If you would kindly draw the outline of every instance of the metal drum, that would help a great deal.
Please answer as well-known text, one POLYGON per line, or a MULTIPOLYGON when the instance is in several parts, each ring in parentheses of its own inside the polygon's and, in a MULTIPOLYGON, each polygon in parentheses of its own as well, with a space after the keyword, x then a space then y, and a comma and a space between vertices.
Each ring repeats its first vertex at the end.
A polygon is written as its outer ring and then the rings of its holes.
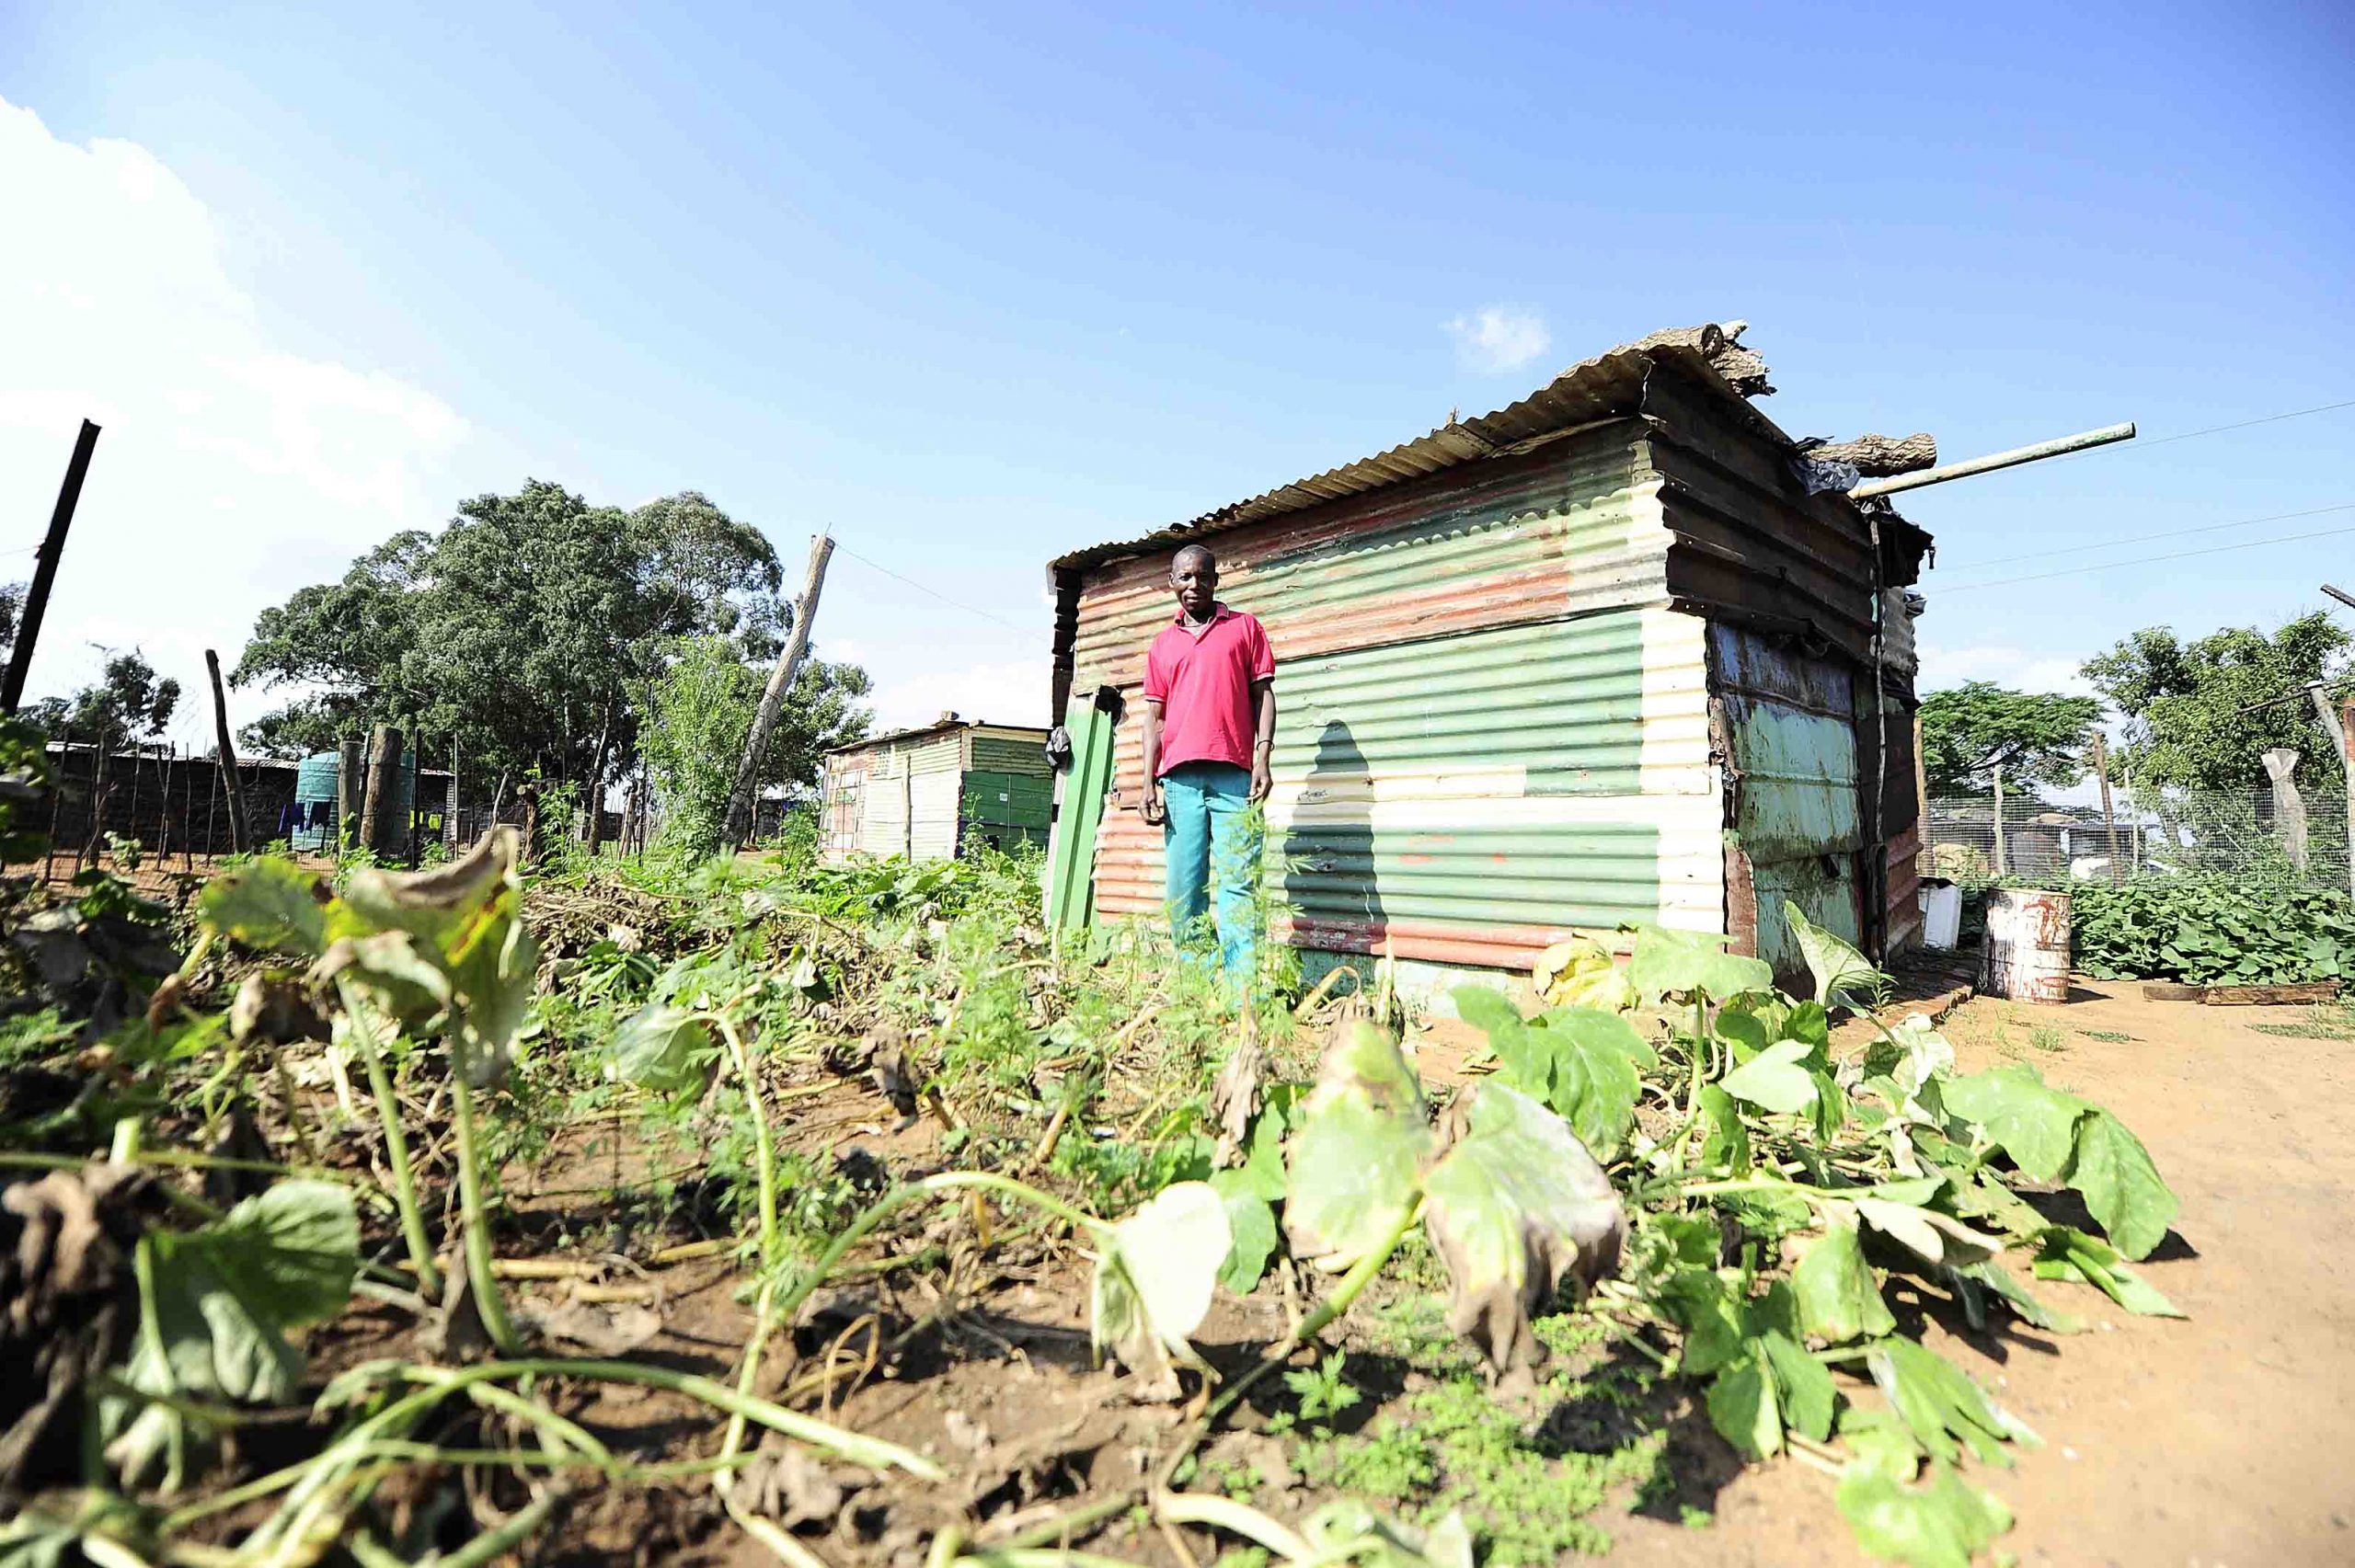
POLYGON ((2017 889, 1990 891, 1987 898, 1981 984, 1982 992, 2024 1002, 2059 1004, 2067 1001, 2071 953, 2071 896, 2065 892, 2017 889))

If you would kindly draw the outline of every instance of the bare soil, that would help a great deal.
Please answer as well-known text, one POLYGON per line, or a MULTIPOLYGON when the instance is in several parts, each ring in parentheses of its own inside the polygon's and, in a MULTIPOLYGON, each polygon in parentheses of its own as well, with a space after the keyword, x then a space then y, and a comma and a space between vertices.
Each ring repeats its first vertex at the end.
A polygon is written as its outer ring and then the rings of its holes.
MULTIPOLYGON (((1972 1335, 1936 1300, 1895 1303, 1928 1322, 1927 1341, 1978 1377, 2046 1439, 2009 1471, 1975 1471, 2019 1518, 2002 1544, 2027 1564, 2319 1564, 2355 1562, 2355 1281, 2341 1237, 2355 1203, 2355 1044, 2265 1035, 2252 1026, 2312 1021, 2315 1010, 2144 1001, 2137 987, 2080 981, 2065 1007, 2035 1007, 1924 990, 1969 1070, 2019 1060, 2116 1111, 2142 1139, 2183 1202, 2176 1233, 2141 1270, 2189 1320, 2131 1318, 2089 1288, 2039 1283, 2038 1291, 2094 1326, 2067 1343, 2008 1322, 1993 1335, 1972 1335)), ((996 1212, 989 1244, 976 1245, 974 1214, 959 1207, 927 1228, 947 1266, 848 1274, 814 1299, 788 1355, 769 1357, 760 1392, 932 1455, 955 1479, 941 1486, 778 1467, 770 1511, 846 1489, 802 1537, 829 1563, 916 1568, 934 1532, 955 1524, 984 1542, 1135 1490, 1184 1412, 1135 1399, 1137 1380, 1094 1368, 1087 1339, 1086 1260, 1053 1232, 996 1212)), ((595 1262, 605 1245, 641 1258, 697 1233, 691 1202, 617 1236, 609 1194, 657 1174, 614 1126, 569 1127, 548 1160, 506 1177, 516 1212, 502 1256, 581 1259, 593 1288, 650 1284, 662 1332, 632 1354, 684 1371, 729 1378, 752 1323, 736 1265, 716 1255, 654 1267, 595 1262)), ((1824 1475, 1792 1462, 1745 1470, 1690 1402, 1647 1417, 1668 1430, 1672 1497, 1622 1497, 1591 1516, 1635 1568, 1862 1563, 1824 1475)), ((530 1562, 766 1564, 768 1552, 731 1525, 698 1479, 657 1487, 582 1485, 530 1562)), ((808 1082, 782 1087, 781 1142, 802 1151, 857 1148, 896 1174, 944 1162, 933 1120, 906 1121, 862 1079, 828 1080, 812 1065, 808 1082)), ((718 1423, 707 1409, 651 1389, 584 1384, 555 1397, 559 1408, 638 1459, 694 1459, 715 1451, 718 1423)), ((1198 1340, 1212 1365, 1231 1377, 1284 1328, 1284 1305, 1272 1280, 1246 1302, 1222 1301, 1198 1340)), ((354 1310, 313 1343, 319 1371, 415 1348, 401 1313, 354 1310)), ((1259 1503, 1282 1516, 1321 1501, 1287 1482, 1282 1443, 1239 1429, 1218 1437, 1204 1459, 1254 1466, 1278 1483, 1259 1503)), ((1178 1568, 1179 1551, 1150 1524, 1119 1518, 1084 1542, 1092 1552, 1178 1568)), ((515 1305, 532 1315, 562 1309, 577 1287, 559 1279, 515 1283, 515 1305)), ((1451 1078, 1461 1044, 1441 1030, 1419 1052, 1427 1078, 1451 1078)), ((1221 1543, 1189 1531, 1190 1568, 1212 1561, 1221 1543)), ((1400 1391, 1368 1388, 1367 1419, 1400 1391)), ((520 1494, 482 1499, 489 1514, 521 1505, 520 1494)), ((416 1476, 421 1494, 448 1480, 416 1476)))

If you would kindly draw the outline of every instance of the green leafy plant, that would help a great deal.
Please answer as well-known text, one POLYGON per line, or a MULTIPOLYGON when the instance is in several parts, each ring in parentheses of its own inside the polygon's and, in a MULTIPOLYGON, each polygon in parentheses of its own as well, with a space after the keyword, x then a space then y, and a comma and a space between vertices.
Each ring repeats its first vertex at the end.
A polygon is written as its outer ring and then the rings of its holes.
POLYGON ((2196 984, 2272 984, 2355 979, 2355 904, 2342 892, 2282 884, 2264 885, 2235 878, 2179 876, 2144 879, 2120 885, 2080 884, 2072 893, 2072 935, 2077 966, 2097 978, 2169 979, 2196 984))

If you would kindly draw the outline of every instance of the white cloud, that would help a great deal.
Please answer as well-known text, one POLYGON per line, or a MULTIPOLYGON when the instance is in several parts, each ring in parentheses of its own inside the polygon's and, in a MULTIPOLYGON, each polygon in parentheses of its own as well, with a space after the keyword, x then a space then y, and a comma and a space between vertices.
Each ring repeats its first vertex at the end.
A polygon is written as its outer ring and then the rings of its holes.
MULTIPOLYGON (((49 513, 81 418, 103 427, 30 677, 33 694, 67 689, 95 672, 90 643, 143 647, 161 672, 201 692, 205 647, 234 662, 258 611, 303 584, 338 576, 352 557, 400 528, 439 524, 457 491, 445 471, 470 437, 465 420, 433 394, 373 369, 300 356, 280 345, 227 271, 214 215, 169 169, 139 144, 103 138, 80 146, 55 138, 32 111, 0 100, 0 173, 12 239, 0 246, 0 292, 7 324, 0 356, 0 550, 34 543, 49 513)), ((175 737, 211 734, 204 704, 189 701, 175 737)), ((6 556, 0 573, 28 574, 29 556, 6 556)), ((261 704, 248 693, 232 716, 250 719, 261 704)))
POLYGON ((1924 693, 1981 680, 2024 692, 2074 695, 2097 695, 2092 684, 2083 675, 2078 658, 2034 652, 2009 646, 1985 645, 1951 648, 1925 643, 1920 649, 1921 668, 1915 685, 1924 693))
POLYGON ((1005 724, 1044 726, 1050 703, 1050 668, 1046 660, 986 662, 958 669, 940 669, 879 679, 870 699, 875 709, 877 732, 935 723, 944 712, 952 711, 966 719, 1005 724))
POLYGON ((1550 347, 1550 334, 1541 315, 1532 308, 1491 304, 1467 315, 1459 315, 1443 325, 1456 343, 1459 360, 1468 367, 1486 372, 1506 372, 1524 367, 1550 347))

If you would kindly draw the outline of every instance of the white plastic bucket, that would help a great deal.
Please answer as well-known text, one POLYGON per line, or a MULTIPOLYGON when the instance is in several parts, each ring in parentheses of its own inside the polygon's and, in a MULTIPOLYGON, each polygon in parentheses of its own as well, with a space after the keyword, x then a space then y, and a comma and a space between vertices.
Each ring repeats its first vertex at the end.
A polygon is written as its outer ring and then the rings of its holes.
POLYGON ((1924 945, 1936 950, 1953 950, 1959 944, 1962 902, 1961 888, 1950 882, 1926 880, 1920 886, 1919 899, 1924 920, 1924 945))

